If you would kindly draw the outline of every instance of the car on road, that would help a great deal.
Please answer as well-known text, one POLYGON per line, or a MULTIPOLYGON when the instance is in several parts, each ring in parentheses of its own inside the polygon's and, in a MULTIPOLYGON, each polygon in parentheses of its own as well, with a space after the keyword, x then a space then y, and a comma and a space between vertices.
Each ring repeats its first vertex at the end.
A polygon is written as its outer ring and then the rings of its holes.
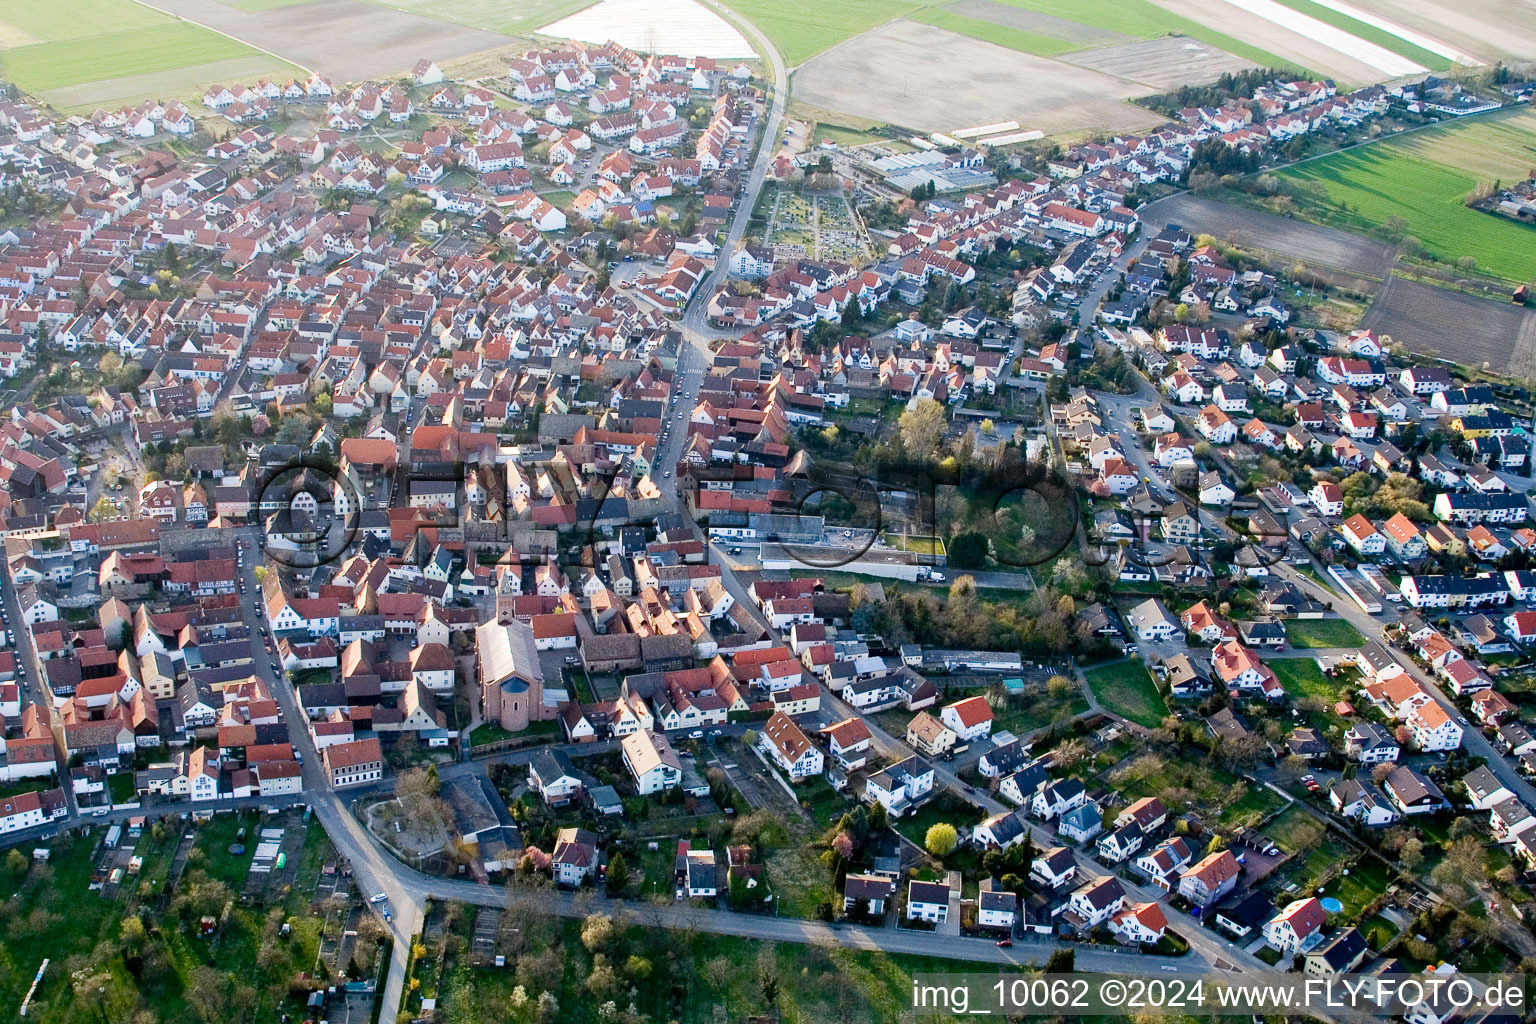
POLYGON ((370 903, 377 904, 387 901, 388 897, 387 893, 383 892, 379 892, 370 897, 370 903))
POLYGON ((996 946, 1000 948, 1011 948, 1013 944, 1012 940, 1009 937, 1004 939, 998 940, 997 939, 996 946))
POLYGON ((729 549, 729 554, 734 556, 742 554, 742 549, 739 547, 733 547, 729 549))
POLYGON ((701 730, 696 730, 688 734, 690 739, 702 739, 705 733, 701 730))

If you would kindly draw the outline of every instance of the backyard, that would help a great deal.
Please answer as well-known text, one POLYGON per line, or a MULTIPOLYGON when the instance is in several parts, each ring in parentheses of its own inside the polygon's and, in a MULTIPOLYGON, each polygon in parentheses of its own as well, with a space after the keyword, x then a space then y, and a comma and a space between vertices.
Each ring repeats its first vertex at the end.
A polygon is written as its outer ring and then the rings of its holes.
POLYGON ((1118 789, 1127 802, 1150 796, 1160 797, 1174 814, 1193 808, 1204 813, 1216 813, 1242 799, 1250 789, 1244 782, 1203 760, 1182 760, 1160 751, 1149 750, 1133 756, 1110 770, 1106 780, 1118 789))
POLYGON ((1338 677, 1325 676, 1313 658, 1274 658, 1265 662, 1293 700, 1312 699, 1326 702, 1330 709, 1335 702, 1349 698, 1347 688, 1338 677))
POLYGON ((1087 670, 1085 674, 1090 688, 1100 705, 1107 711, 1121 715, 1131 721, 1149 728, 1159 726, 1168 713, 1167 706, 1145 664, 1138 659, 1134 658, 1087 670))
POLYGON ((1360 648, 1366 640, 1355 627, 1345 619, 1295 619, 1286 621, 1286 637, 1291 647, 1304 649, 1327 648, 1360 648))

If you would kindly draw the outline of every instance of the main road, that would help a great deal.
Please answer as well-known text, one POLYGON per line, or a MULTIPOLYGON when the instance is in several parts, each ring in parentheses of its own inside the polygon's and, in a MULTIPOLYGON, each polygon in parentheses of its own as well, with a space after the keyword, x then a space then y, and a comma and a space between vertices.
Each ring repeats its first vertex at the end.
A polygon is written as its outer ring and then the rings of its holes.
POLYGON ((725 240, 720 247, 714 268, 701 284, 682 319, 685 333, 704 341, 726 335, 709 327, 707 317, 708 300, 724 282, 729 271, 729 256, 744 237, 766 180, 768 170, 780 146, 780 126, 785 113, 789 89, 789 78, 784 62, 776 47, 751 21, 738 15, 716 0, 704 0, 707 4, 728 18, 749 38, 770 69, 772 76, 772 94, 763 120, 759 148, 748 177, 747 188, 737 208, 725 240))

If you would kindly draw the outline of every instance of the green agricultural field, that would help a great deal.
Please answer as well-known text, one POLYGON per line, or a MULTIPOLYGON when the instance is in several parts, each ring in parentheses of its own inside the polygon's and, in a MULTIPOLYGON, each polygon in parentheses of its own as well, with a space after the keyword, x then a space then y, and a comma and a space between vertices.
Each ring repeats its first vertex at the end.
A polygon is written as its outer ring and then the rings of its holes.
POLYGON ((1344 619, 1298 620, 1285 622, 1287 638, 1292 647, 1305 649, 1326 648, 1358 648, 1364 644, 1365 639, 1356 628, 1344 619))
POLYGON ((69 0, 68 4, 56 0, 6 0, 0 7, 0 50, 110 33, 131 29, 166 25, 172 20, 164 14, 129 0, 69 0))
POLYGON ((1507 183, 1536 174, 1536 110, 1528 106, 1520 106, 1466 120, 1456 121, 1410 134, 1386 144, 1393 150, 1474 174, 1481 180, 1501 180, 1507 183))
POLYGON ((917 0, 842 0, 838 3, 812 3, 805 0, 729 0, 728 6, 735 12, 753 22, 778 47, 788 67, 798 65, 826 49, 890 20, 904 16, 925 5, 917 0))
POLYGON ((1360 39, 1373 43, 1434 71, 1445 71, 1451 69, 1453 63, 1450 59, 1405 40, 1391 32, 1365 23, 1313 0, 1279 0, 1283 5, 1347 32, 1360 39))
MULTIPOLYGON (((597 0, 521 0, 514 4, 501 0, 372 0, 388 6, 419 15, 497 32, 526 35, 543 26, 557 21, 592 5, 597 0)), ((236 0, 242 7, 245 2, 270 3, 274 0, 236 0)))
POLYGON ((1168 710, 1162 696, 1145 664, 1138 660, 1130 660, 1089 670, 1085 674, 1090 687, 1102 708, 1149 728, 1160 725, 1168 710))
POLYGON ((27 91, 37 93, 83 83, 114 79, 127 70, 139 73, 167 70, 255 55, 258 51, 188 22, 174 22, 21 47, 0 52, 0 68, 7 78, 27 91))
POLYGON ((1479 182, 1477 177, 1456 167, 1413 156, 1389 145, 1376 145, 1342 152, 1283 171, 1284 177, 1321 186, 1323 200, 1309 203, 1308 216, 1342 227, 1369 230, 1396 216, 1407 222, 1406 233, 1416 238, 1439 260, 1451 262, 1469 256, 1484 271, 1508 280, 1525 282, 1536 276, 1536 232, 1529 227, 1466 207, 1464 200, 1479 182))
POLYGON ((1011 5, 1138 38, 1149 39, 1177 32, 1267 67, 1282 67, 1291 64, 1278 56, 1173 13, 1147 0, 1003 0, 1011 5))
POLYGON ((1074 42, 958 14, 942 9, 927 9, 910 16, 912 20, 994 44, 1040 56, 1053 56, 1082 48, 1074 42))

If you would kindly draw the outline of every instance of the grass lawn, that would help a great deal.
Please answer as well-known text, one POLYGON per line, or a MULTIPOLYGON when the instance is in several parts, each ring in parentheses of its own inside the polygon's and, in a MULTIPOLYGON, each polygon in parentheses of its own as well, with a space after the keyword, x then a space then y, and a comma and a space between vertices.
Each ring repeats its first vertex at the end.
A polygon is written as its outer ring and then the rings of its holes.
POLYGON ((770 884, 779 904, 779 915, 808 919, 817 918, 819 904, 834 899, 833 881, 830 871, 821 864, 819 851, 804 846, 776 849, 766 857, 765 863, 770 884))
POLYGON ((198 834, 194 844, 194 859, 189 864, 196 862, 198 851, 202 856, 200 866, 213 878, 224 882, 237 891, 244 883, 252 864, 260 821, 259 816, 244 814, 221 814, 198 826, 198 834), (231 854, 229 847, 236 842, 245 847, 241 854, 231 854))
POLYGON ((1273 671, 1280 682, 1293 699, 1306 698, 1318 698, 1333 703, 1343 698, 1342 688, 1333 680, 1324 676, 1312 658, 1275 658, 1264 663, 1273 671))
POLYGON ((1285 622, 1287 639, 1292 647, 1304 649, 1319 648, 1357 648, 1364 645, 1365 639, 1355 627, 1344 619, 1297 620, 1285 622))
POLYGON ((1008 48, 1035 55, 1048 57, 1081 49, 1082 44, 958 14, 942 8, 929 8, 913 15, 912 20, 1008 48))
POLYGON ((1222 824, 1230 826, 1242 825, 1254 828, 1267 817, 1285 806, 1285 800, 1266 787, 1259 786, 1249 788, 1242 797, 1226 807, 1222 816, 1222 824))
MULTIPOLYGON (((841 125, 818 122, 812 134, 817 142, 829 139, 836 142, 842 147, 856 146, 877 141, 887 141, 882 136, 841 125)), ((876 415, 880 411, 877 406, 876 415)), ((860 398, 858 401, 867 401, 860 398)))
POLYGON ((796 0, 731 0, 730 9, 756 24, 781 52, 787 65, 793 67, 828 48, 892 19, 900 17, 924 5, 914 0, 844 0, 836 4, 822 4, 796 0))
POLYGON ((107 777, 108 786, 111 797, 114 804, 132 803, 136 797, 132 773, 126 772, 120 772, 107 777))
POLYGON ((1412 43, 1389 31, 1365 23, 1313 0, 1278 0, 1284 5, 1347 32, 1360 39, 1368 41, 1415 62, 1432 71, 1445 71, 1451 68, 1453 62, 1448 58, 1412 43))
POLYGON ((1365 857, 1348 867, 1346 876, 1342 872, 1324 886, 1326 896, 1335 898, 1344 904, 1343 917, 1351 921, 1356 920, 1367 905, 1376 899, 1391 884, 1386 867, 1377 858, 1365 857))
POLYGON ((471 731, 471 746, 491 743, 518 737, 555 736, 559 731, 559 721, 546 721, 530 723, 529 728, 519 733, 510 733, 495 723, 485 722, 471 731))
POLYGON ((23 89, 32 93, 120 77, 126 68, 137 74, 171 70, 236 58, 260 56, 259 52, 233 40, 185 21, 165 23, 24 46, 0 52, 0 72, 23 89))
POLYGON ((1089 685, 1101 706, 1143 726, 1157 727, 1169 711, 1146 665, 1135 659, 1091 669, 1085 673, 1089 685))
POLYGON ((928 555, 942 554, 944 550, 942 542, 937 537, 917 536, 910 535, 906 536, 897 533, 889 532, 885 535, 885 543, 892 548, 928 555))
POLYGON ((1077 688, 1071 694, 1063 698, 1057 698, 1043 692, 1035 696, 1011 698, 1000 708, 995 710, 994 732, 1008 731, 1021 736, 1032 731, 1048 727, 1058 721, 1069 719, 1089 710, 1088 701, 1077 688))
POLYGON ((1292 854, 1299 854, 1320 844, 1326 835, 1327 827, 1302 808, 1293 806, 1264 827, 1263 833, 1285 852, 1292 854))
POLYGON ((492 743, 511 738, 513 734, 502 728, 498 724, 486 722, 472 729, 470 736, 472 746, 492 743))
POLYGON ((1321 205, 1305 203, 1307 215, 1346 229, 1371 229, 1396 216, 1406 221, 1408 234, 1418 238, 1437 259, 1448 262, 1471 256, 1482 270, 1508 280, 1525 282, 1536 276, 1536 234, 1530 227, 1466 207, 1465 196, 1480 183, 1477 176, 1458 167, 1417 157, 1390 144, 1358 148, 1336 154, 1281 172, 1287 178, 1319 184, 1327 197, 1321 205))
POLYGON ((805 806, 815 822, 814 832, 819 833, 853 807, 844 795, 836 791, 826 780, 825 775, 816 775, 794 786, 796 794, 805 806))
POLYGON ((1379 953, 1399 935, 1397 927, 1385 918, 1376 914, 1361 925, 1360 929, 1372 949, 1379 953))

